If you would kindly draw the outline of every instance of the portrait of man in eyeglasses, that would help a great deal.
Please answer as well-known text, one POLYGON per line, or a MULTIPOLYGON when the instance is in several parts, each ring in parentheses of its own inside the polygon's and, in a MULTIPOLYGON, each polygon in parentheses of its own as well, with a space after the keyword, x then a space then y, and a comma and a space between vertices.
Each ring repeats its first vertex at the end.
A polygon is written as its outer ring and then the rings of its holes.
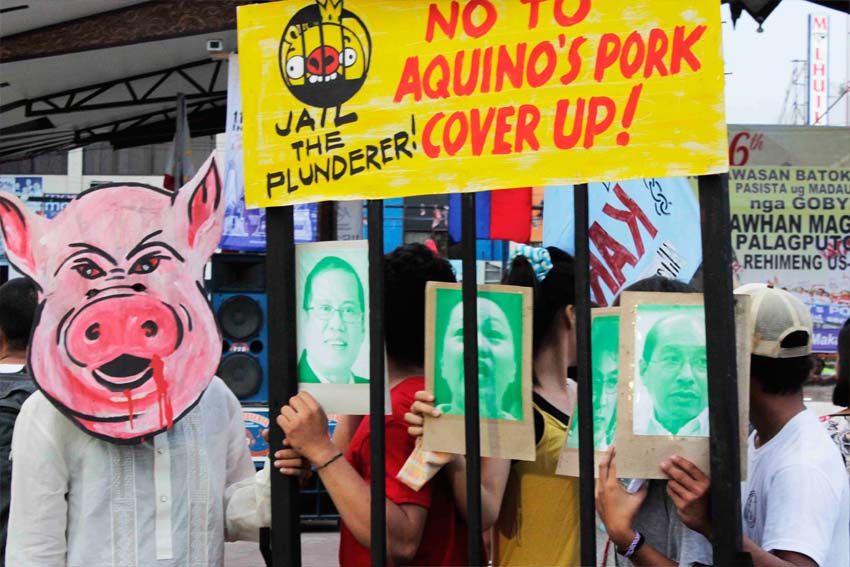
POLYGON ((705 437, 709 435, 706 351, 706 341, 703 306, 699 305, 678 306, 674 305, 640 305, 637 309, 637 332, 644 337, 643 343, 636 341, 635 365, 639 372, 635 386, 634 409, 634 433, 638 435, 669 435, 705 437))
POLYGON ((325 256, 311 269, 305 280, 302 305, 304 348, 300 356, 298 365, 299 383, 351 384, 367 384, 369 380, 354 373, 352 368, 359 356, 366 334, 365 311, 365 292, 360 276, 351 264, 338 256, 325 256))

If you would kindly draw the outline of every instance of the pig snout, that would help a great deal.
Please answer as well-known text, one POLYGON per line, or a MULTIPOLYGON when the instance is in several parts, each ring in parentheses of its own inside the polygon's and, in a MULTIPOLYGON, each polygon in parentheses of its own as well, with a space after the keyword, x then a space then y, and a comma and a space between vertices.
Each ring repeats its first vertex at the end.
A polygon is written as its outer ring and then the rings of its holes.
POLYGON ((159 300, 143 295, 120 295, 95 300, 84 307, 71 319, 65 332, 67 354, 76 365, 91 369, 97 381, 108 388, 131 389, 150 379, 150 361, 155 356, 163 358, 173 353, 182 343, 183 325, 175 310, 159 300))

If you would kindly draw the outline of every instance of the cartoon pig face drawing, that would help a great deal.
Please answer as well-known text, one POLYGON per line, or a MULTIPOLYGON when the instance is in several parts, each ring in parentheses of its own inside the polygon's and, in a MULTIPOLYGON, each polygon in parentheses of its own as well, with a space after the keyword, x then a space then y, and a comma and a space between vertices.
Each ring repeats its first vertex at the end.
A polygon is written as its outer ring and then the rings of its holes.
POLYGON ((220 181, 215 160, 212 155, 194 178, 177 192, 136 184, 99 186, 82 193, 51 221, 31 213, 18 199, 7 193, 0 193, 0 225, 9 258, 18 270, 35 280, 40 288, 39 306, 30 345, 29 364, 39 388, 61 412, 90 434, 119 443, 136 443, 168 428, 194 406, 214 376, 220 356, 221 338, 202 286, 203 266, 218 245, 223 225, 220 181))

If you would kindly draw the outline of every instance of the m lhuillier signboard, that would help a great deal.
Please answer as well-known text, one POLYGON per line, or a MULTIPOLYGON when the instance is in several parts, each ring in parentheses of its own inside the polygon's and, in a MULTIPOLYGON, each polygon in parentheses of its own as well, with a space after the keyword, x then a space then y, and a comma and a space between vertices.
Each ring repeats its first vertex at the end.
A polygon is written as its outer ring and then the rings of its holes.
POLYGON ((828 65, 829 21, 828 16, 821 14, 809 14, 808 89, 808 125, 828 125, 828 89, 829 85, 828 76, 828 65))

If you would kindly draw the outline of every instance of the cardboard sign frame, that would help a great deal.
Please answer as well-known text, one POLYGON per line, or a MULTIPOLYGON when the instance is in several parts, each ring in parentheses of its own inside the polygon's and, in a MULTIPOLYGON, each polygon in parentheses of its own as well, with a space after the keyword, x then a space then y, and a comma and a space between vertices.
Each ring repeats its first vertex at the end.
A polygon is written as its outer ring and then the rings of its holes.
MULTIPOLYGON (((690 461, 706 473, 710 475, 710 435, 703 437, 694 437, 678 435, 636 435, 633 430, 634 416, 635 367, 634 363, 636 315, 636 308, 640 305, 703 305, 703 295, 694 293, 624 292, 621 297, 620 354, 620 367, 618 385, 618 408, 615 440, 618 477, 627 478, 668 479, 660 468, 660 464, 674 454, 690 461)), ((736 346, 738 373, 738 407, 742 478, 745 478, 749 403, 749 375, 752 329, 749 312, 749 297, 736 294, 735 310, 736 346)))
MULTIPOLYGON (((522 420, 513 420, 480 418, 481 456, 534 461, 536 454, 534 443, 534 425, 532 399, 532 289, 523 287, 499 285, 477 285, 477 292, 516 294, 522 296, 522 336, 521 340, 522 420)), ((423 446, 426 450, 465 454, 465 415, 444 414, 437 418, 425 415, 423 446)), ((425 377, 426 389, 433 392, 435 388, 437 325, 437 292, 441 289, 461 290, 461 284, 429 282, 426 288, 426 316, 425 377)))
MULTIPOLYGON (((300 244, 296 245, 295 271, 297 323, 296 342, 299 362, 305 347, 301 335, 301 328, 305 323, 301 304, 304 293, 307 274, 302 272, 304 254, 315 254, 324 257, 344 255, 350 256, 353 252, 362 254, 363 270, 358 270, 356 266, 352 266, 357 273, 364 291, 364 310, 363 317, 364 323, 363 344, 357 360, 363 359, 368 370, 371 346, 369 340, 370 318, 368 266, 368 241, 328 241, 300 244)), ((369 383, 352 383, 340 384, 303 382, 299 381, 299 390, 309 392, 320 404, 327 413, 349 415, 366 415, 370 414, 369 399, 369 383)), ((390 414, 388 381, 383 381, 385 389, 385 413, 390 414)), ((347 261, 345 257, 340 258, 347 261)))
MULTIPOLYGON (((579 448, 571 448, 567 445, 573 433, 573 422, 576 418, 576 408, 570 414, 570 422, 568 426, 566 438, 561 452, 556 470, 556 474, 564 476, 579 477, 579 448)), ((593 322, 597 317, 621 316, 621 311, 619 307, 611 307, 609 308, 595 308, 591 310, 591 335, 593 322)), ((606 452, 594 450, 594 478, 598 478, 598 465, 601 459, 605 456, 606 452)), ((618 331, 621 325, 622 319, 619 320, 618 331)), ((620 382, 618 373, 618 389, 620 382)), ((616 434, 612 444, 616 442, 616 434)), ((618 364, 619 362, 619 352, 618 354, 618 364)), ((576 430, 575 435, 579 434, 576 430)))

